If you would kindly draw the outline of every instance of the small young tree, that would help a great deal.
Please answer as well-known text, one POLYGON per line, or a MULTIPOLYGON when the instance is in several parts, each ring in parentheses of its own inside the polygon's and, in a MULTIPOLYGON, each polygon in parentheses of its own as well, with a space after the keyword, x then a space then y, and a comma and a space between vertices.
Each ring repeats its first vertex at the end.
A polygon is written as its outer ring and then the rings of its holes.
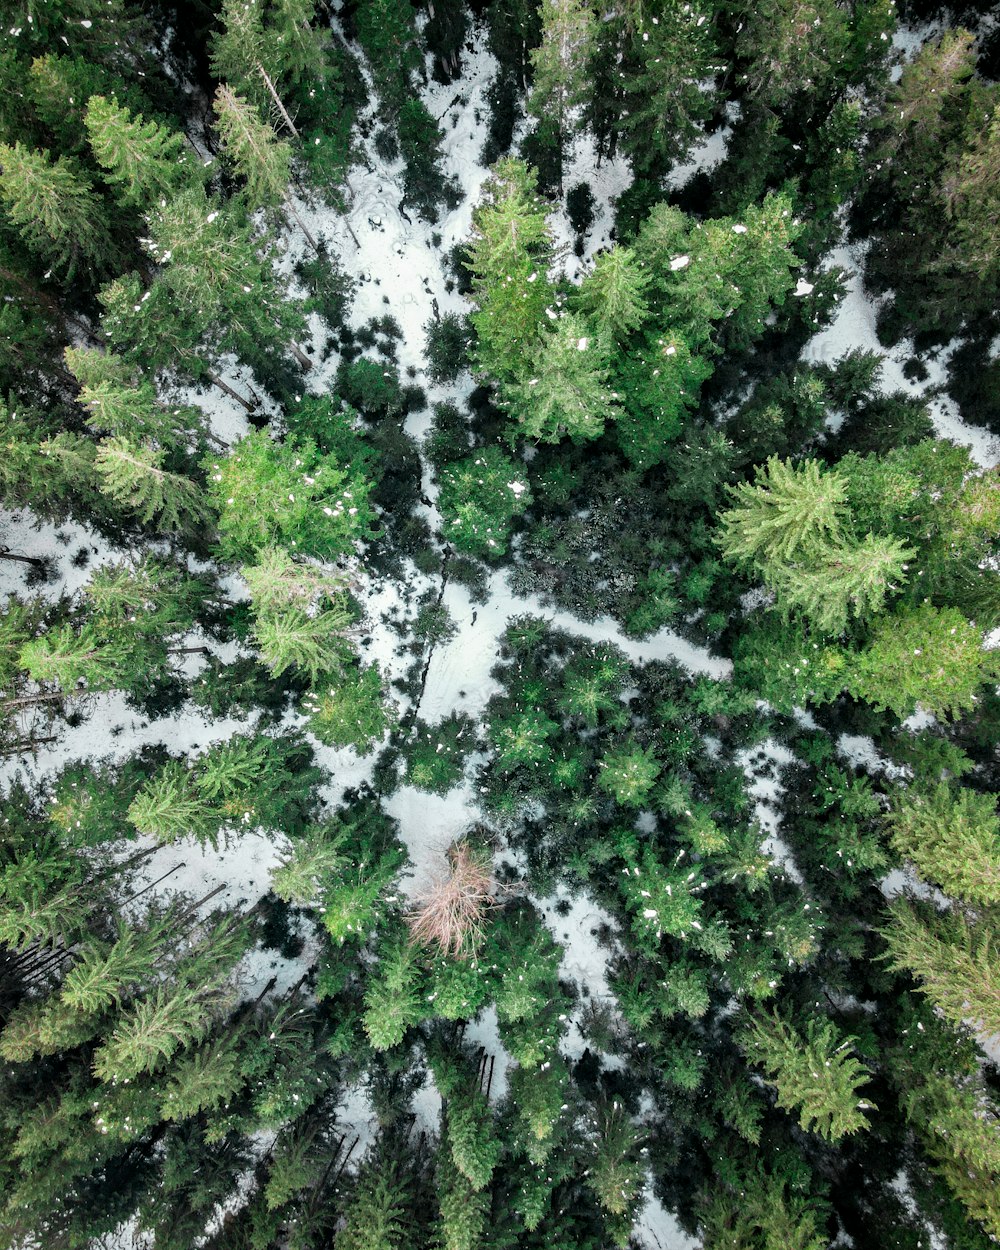
POLYGON ((361 756, 368 755, 385 735, 393 721, 393 715, 384 695, 382 675, 377 665, 357 665, 351 666, 326 688, 307 695, 302 708, 309 718, 310 730, 324 744, 335 747, 351 747, 361 756))

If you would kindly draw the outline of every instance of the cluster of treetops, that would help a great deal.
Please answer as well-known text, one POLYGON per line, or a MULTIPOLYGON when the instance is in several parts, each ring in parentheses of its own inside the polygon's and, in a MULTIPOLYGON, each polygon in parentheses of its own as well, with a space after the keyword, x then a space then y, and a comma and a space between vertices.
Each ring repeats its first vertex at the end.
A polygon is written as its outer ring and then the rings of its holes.
POLYGON ((918 1250, 933 1232, 957 1250, 984 1250, 1000 1236, 1000 1078, 980 1043, 1000 1031, 1000 850, 997 661, 983 640, 999 624, 997 482, 960 446, 935 438, 924 395, 883 390, 877 352, 808 364, 803 345, 835 316, 848 276, 821 262, 845 233, 860 243, 883 344, 913 343, 906 376, 926 381, 930 362, 968 421, 999 430, 1000 132, 997 37, 976 4, 949 16, 914 5, 905 20, 937 25, 898 75, 893 4, 530 0, 399 2, 58 0, 8 5, 0 37, 0 500, 6 513, 98 536, 114 553, 69 593, 52 589, 57 559, 2 551, 26 576, 0 612, 0 750, 16 760, 125 705, 151 719, 195 710, 244 725, 185 755, 160 747, 17 774, 6 788, 0 844, 0 1238, 6 1246, 85 1247, 127 1225, 160 1250, 508 1250, 595 1250, 628 1245, 647 1184, 707 1250, 818 1250, 833 1243, 918 1250), (482 119, 489 177, 446 273, 473 309, 428 323, 426 383, 438 389, 429 435, 419 448, 403 424, 429 400, 399 369, 393 310, 361 327, 349 323, 352 285, 310 222, 317 206, 351 236, 352 166, 381 162, 427 230, 462 198, 442 155, 449 125, 420 99, 429 77, 461 91, 475 40, 495 58, 482 119), (589 619, 610 613, 635 638, 668 626, 734 659, 732 676, 714 680, 569 636, 529 613, 509 623, 485 720, 421 721, 416 702, 429 650, 453 629, 432 585, 400 633, 413 665, 397 691, 363 654, 362 587, 402 577, 414 566, 485 595, 491 570, 589 619), (479 885, 472 922, 455 934, 418 924, 398 886, 407 853, 380 801, 401 783, 444 795, 474 766, 485 819, 450 855, 479 885), (261 832, 285 848, 261 901, 183 894, 150 880, 160 844, 232 845, 261 832), (609 992, 581 1001, 560 975, 562 950, 530 897, 586 889, 609 916, 609 992), (596 205, 587 182, 563 186, 570 155, 584 142, 635 174, 614 208, 614 241, 567 281, 546 215, 565 207, 583 256, 596 205), (766 855, 745 773, 768 765, 769 739, 788 752, 777 798, 783 845, 766 855), (331 811, 315 743, 377 754, 371 782, 331 811), (667 177, 699 141, 726 128, 722 162, 675 190, 667 177), (297 984, 244 989, 263 947, 301 963, 297 984), (213 389, 249 419, 249 433, 226 445, 207 415, 213 389), (360 1147, 342 1099, 360 1085, 376 1116, 373 1142, 360 1147), (467 1021, 495 1010, 502 1062, 466 1039, 467 1021), (415 1121, 412 1098, 431 1075, 443 1104, 436 1132, 415 1121), (439 530, 417 509, 423 460, 437 478, 439 530), (518 853, 526 883, 494 860, 494 830, 518 853), (844 733, 873 739, 866 765, 837 749, 844 733), (333 389, 318 394, 310 376, 337 353, 333 389), (463 407, 448 388, 468 368, 479 384, 463 407), (302 257, 289 274, 274 265, 292 237, 302 257))

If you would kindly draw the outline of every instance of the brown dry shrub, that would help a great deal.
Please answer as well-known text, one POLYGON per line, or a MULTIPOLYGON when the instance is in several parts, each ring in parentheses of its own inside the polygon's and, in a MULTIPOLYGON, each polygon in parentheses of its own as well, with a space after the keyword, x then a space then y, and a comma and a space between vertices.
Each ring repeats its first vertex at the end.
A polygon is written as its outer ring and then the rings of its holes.
POLYGON ((414 941, 423 946, 435 946, 444 954, 459 958, 469 958, 478 948, 484 939, 486 915, 495 906, 496 890, 490 853, 484 848, 475 846, 463 837, 448 850, 449 871, 436 880, 416 901, 416 905, 406 918, 414 941))

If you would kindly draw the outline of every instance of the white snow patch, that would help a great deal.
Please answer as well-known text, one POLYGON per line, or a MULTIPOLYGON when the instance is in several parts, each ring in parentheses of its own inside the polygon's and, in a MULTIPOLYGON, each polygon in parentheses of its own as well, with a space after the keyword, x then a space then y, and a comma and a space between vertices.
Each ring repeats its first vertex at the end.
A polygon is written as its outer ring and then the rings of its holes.
POLYGON ((643 1194, 643 1206, 633 1228, 633 1234, 647 1250, 698 1250, 701 1243, 684 1232, 674 1215, 666 1210, 653 1192, 652 1185, 648 1183, 643 1194))
POLYGON ((924 382, 912 381, 903 374, 903 366, 913 353, 912 345, 907 339, 887 354, 880 344, 876 331, 877 304, 865 291, 861 278, 864 245, 854 247, 841 246, 833 250, 827 258, 829 267, 841 267, 849 272, 845 294, 833 322, 809 340, 803 351, 803 360, 833 365, 852 350, 873 351, 883 356, 881 383, 885 393, 901 391, 909 395, 927 398, 929 414, 938 435, 969 448, 973 461, 983 468, 995 468, 1000 461, 1000 441, 987 430, 969 425, 962 420, 956 404, 942 390, 946 377, 946 366, 955 345, 950 345, 939 353, 936 359, 921 358, 929 374, 924 382))

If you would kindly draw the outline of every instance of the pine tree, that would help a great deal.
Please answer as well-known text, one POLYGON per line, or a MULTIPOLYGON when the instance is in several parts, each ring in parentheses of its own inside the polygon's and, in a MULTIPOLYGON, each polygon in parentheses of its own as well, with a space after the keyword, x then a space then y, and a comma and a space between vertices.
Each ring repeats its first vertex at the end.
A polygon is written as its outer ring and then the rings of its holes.
POLYGON ((335 879, 341 875, 350 862, 345 850, 347 837, 345 830, 333 821, 307 831, 305 835, 295 841, 289 852, 272 874, 272 886, 278 897, 297 906, 315 906, 335 879))
POLYGON ((418 965, 415 948, 407 942, 383 938, 378 966, 365 994, 364 1028, 371 1044, 377 1050, 388 1050, 402 1041, 407 1029, 420 1021, 425 1016, 424 996, 421 991, 422 972, 418 965))
POLYGON ((355 555, 357 543, 368 537, 373 518, 368 500, 370 485, 357 471, 339 466, 332 456, 323 456, 309 439, 300 443, 290 439, 279 445, 266 431, 254 431, 237 442, 227 458, 208 462, 209 492, 220 513, 220 547, 225 558, 237 560, 254 559, 260 551, 278 546, 302 556, 335 562, 355 555))
POLYGON ((141 116, 133 117, 128 108, 120 106, 115 98, 94 95, 87 102, 85 121, 91 147, 107 181, 116 189, 120 202, 125 206, 145 209, 162 199, 169 198, 200 175, 200 167, 187 146, 183 133, 171 130, 155 121, 144 121, 141 116))
POLYGON ((798 1110, 799 1125, 805 1130, 816 1132, 828 1140, 835 1141, 870 1126, 864 1111, 877 1109, 874 1104, 859 1096, 860 1089, 868 1080, 866 1070, 850 1050, 855 1039, 841 1035, 831 1021, 823 1017, 810 1017, 802 1031, 774 1012, 768 1017, 752 1017, 739 1033, 738 1040, 752 1062, 759 1064, 768 1073, 767 1082, 776 1090, 778 1107, 788 1111, 798 1110))
POLYGON ((209 503, 198 484, 186 476, 171 472, 162 467, 165 455, 150 442, 134 443, 120 436, 104 439, 98 448, 95 462, 101 491, 115 501, 135 512, 143 524, 155 526, 158 531, 167 533, 196 532, 204 525, 209 515, 209 503))
POLYGON ((720 545, 726 558, 765 571, 798 557, 810 558, 817 548, 836 548, 842 538, 846 512, 846 482, 838 473, 825 470, 818 460, 806 460, 798 465, 771 456, 765 467, 757 467, 755 484, 741 483, 730 491, 738 506, 721 514, 720 545))
POLYGON ((592 271, 584 278, 574 295, 575 304, 586 316, 597 334, 603 336, 613 343, 623 343, 644 324, 650 313, 644 294, 651 280, 638 263, 634 250, 617 244, 596 256, 592 271))
POLYGON ((0 197, 10 221, 28 247, 44 263, 60 270, 70 280, 82 265, 102 271, 115 257, 114 247, 104 224, 105 216, 98 198, 89 182, 70 159, 60 156, 53 160, 47 152, 35 152, 17 142, 12 146, 0 143, 0 197))
POLYGON ((644 747, 638 742, 625 740, 605 755, 599 764, 598 785, 625 807, 643 807, 662 769, 661 763, 656 757, 652 746, 644 747))
POLYGON ((239 177, 245 180, 245 191, 250 209, 276 208, 287 200, 290 175, 291 147, 287 141, 280 141, 269 123, 262 119, 255 105, 221 84, 215 93, 214 106, 223 155, 239 177))
POLYGON ((283 547, 262 548, 256 555, 256 564, 243 567, 241 572, 249 588, 255 612, 260 615, 292 608, 307 608, 318 600, 333 599, 342 594, 349 584, 345 575, 341 570, 332 570, 313 563, 294 560, 283 547))
POLYGON ((939 885, 951 896, 957 896, 976 905, 991 905, 1000 902, 1000 821, 993 796, 979 793, 967 787, 955 787, 942 782, 934 789, 925 791, 912 787, 894 798, 888 822, 892 845, 898 854, 912 861, 924 879, 939 885))
POLYGON ((341 673, 353 655, 350 638, 355 621, 354 613, 345 605, 312 612, 297 608, 257 616, 254 627, 254 636, 262 657, 274 676, 279 677, 290 668, 297 668, 313 683, 322 676, 341 673))
POLYGON ((195 787, 193 774, 178 761, 170 761, 156 776, 147 783, 129 808, 129 819, 139 832, 152 835, 160 841, 167 842, 190 836, 203 843, 215 843, 218 822, 212 803, 195 787))
POLYGON ((609 381, 609 363, 606 347, 600 338, 591 337, 586 321, 574 314, 566 314, 558 319, 553 330, 542 338, 535 350, 528 355, 529 367, 523 380, 503 386, 503 400, 518 423, 518 433, 527 439, 555 443, 568 436, 575 444, 594 439, 603 433, 605 421, 618 414, 609 381))
POLYGON ((127 642, 107 640, 91 625, 77 631, 70 623, 63 623, 23 646, 17 662, 35 682, 56 684, 64 693, 73 694, 81 685, 90 691, 106 690, 117 687, 128 659, 127 642))

